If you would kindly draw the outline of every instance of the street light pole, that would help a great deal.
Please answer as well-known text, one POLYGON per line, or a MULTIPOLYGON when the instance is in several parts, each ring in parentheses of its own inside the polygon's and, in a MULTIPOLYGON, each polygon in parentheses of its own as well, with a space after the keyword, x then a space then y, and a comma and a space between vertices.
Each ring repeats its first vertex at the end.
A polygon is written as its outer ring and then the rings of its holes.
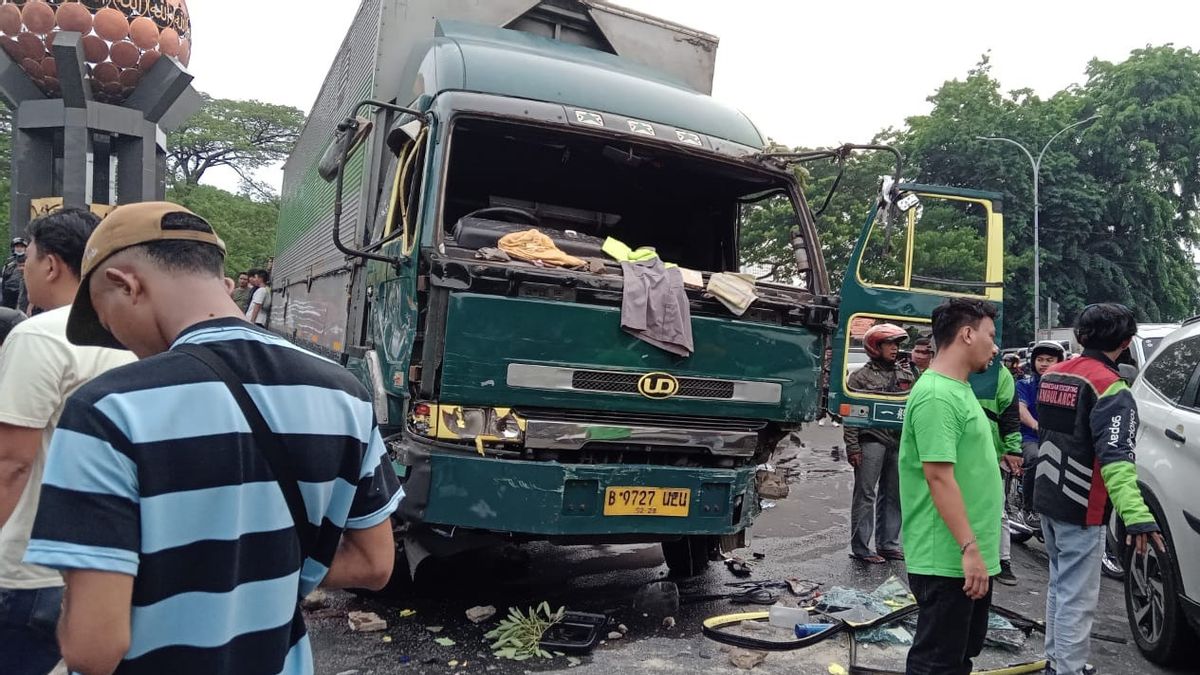
POLYGON ((1034 260, 1033 318, 1034 336, 1034 341, 1038 341, 1038 332, 1040 328, 1040 246, 1039 237, 1040 233, 1039 222, 1039 182, 1041 162, 1052 142, 1065 132, 1076 127, 1098 119, 1100 115, 1094 115, 1088 118, 1069 125, 1060 130, 1051 137, 1042 148, 1036 159, 1024 145, 1010 138, 977 136, 976 140, 1006 142, 1016 146, 1026 155, 1030 162, 1033 172, 1033 238, 1034 260))

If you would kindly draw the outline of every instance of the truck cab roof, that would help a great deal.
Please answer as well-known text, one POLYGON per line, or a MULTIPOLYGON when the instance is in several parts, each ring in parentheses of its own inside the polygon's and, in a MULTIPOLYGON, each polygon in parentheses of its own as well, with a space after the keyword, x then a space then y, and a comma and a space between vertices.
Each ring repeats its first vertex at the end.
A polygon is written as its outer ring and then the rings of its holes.
POLYGON ((434 44, 421 68, 425 94, 434 95, 444 91, 461 90, 558 103, 602 113, 607 112, 709 135, 753 148, 762 148, 766 142, 754 124, 741 112, 692 89, 671 76, 611 54, 522 32, 460 21, 438 21, 434 44))

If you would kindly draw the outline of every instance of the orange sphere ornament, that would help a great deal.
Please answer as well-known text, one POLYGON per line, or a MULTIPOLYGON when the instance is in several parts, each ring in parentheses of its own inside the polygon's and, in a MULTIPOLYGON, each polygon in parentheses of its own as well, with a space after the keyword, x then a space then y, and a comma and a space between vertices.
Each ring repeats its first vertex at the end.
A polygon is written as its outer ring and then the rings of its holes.
POLYGON ((190 61, 192 50, 191 24, 186 0, 0 0, 0 47, 47 96, 56 97, 61 94, 56 61, 52 54, 57 32, 71 32, 83 35, 82 43, 90 87, 100 102, 121 103, 136 87, 148 70, 164 55, 174 58, 185 68, 190 61))
POLYGON ((98 36, 109 41, 116 41, 124 39, 128 35, 129 27, 129 22, 127 18, 121 11, 108 6, 95 14, 95 31, 98 36))
POLYGON ((60 5, 57 11, 57 25, 61 31, 78 32, 86 35, 91 32, 94 24, 93 16, 89 9, 79 2, 68 2, 60 5))
POLYGON ((21 13, 24 25, 29 31, 40 35, 44 35, 50 32, 54 27, 56 22, 55 11, 45 0, 31 0, 26 2, 21 13))

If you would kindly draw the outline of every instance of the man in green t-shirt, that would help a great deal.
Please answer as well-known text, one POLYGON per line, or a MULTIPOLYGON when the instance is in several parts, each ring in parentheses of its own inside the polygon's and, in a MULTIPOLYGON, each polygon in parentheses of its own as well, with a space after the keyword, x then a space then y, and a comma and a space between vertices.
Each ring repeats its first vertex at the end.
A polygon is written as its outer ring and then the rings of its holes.
POLYGON ((951 299, 934 309, 932 319, 936 356, 909 396, 901 439, 899 460, 902 530, 910 587, 919 606, 918 627, 906 661, 908 675, 945 675, 971 672, 972 659, 982 650, 991 598, 991 577, 999 572, 999 548, 1003 490, 990 424, 967 379, 973 374, 985 372, 995 353, 995 306, 981 300, 951 299))
MULTIPOLYGON (((1002 482, 1004 473, 1011 474, 1016 481, 1022 472, 1022 459, 1019 406, 1015 393, 1015 381, 1009 369, 1002 368, 997 371, 999 377, 994 397, 988 399, 980 398, 979 402, 989 420, 993 442, 1002 470, 1002 482)), ((1011 525, 1006 511, 1002 508, 1002 523, 999 548, 1000 570, 994 581, 1007 585, 1016 585, 1017 581, 1011 565, 1011 525)))

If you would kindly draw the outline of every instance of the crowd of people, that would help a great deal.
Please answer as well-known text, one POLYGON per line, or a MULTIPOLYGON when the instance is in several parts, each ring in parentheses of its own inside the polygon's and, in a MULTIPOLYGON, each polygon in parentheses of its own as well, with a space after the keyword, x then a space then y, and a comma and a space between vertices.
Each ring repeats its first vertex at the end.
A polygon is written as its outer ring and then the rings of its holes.
POLYGON ((269 314, 268 273, 255 269, 236 282, 225 277, 225 245, 205 220, 176 204, 155 202, 119 206, 101 222, 86 210, 67 209, 39 218, 29 228, 22 273, 30 304, 44 310, 22 321, 14 309, 0 315, 0 671, 13 675, 44 675, 53 669, 81 673, 312 673, 313 661, 298 600, 315 588, 381 588, 390 577, 395 553, 390 517, 403 494, 376 425, 369 394, 348 371, 261 329, 269 314))
POLYGON ((954 298, 932 312, 932 335, 915 340, 912 358, 900 358, 900 346, 911 338, 902 327, 884 323, 871 327, 861 339, 870 361, 846 380, 849 389, 859 392, 908 395, 902 431, 847 427, 844 436, 855 479, 851 517, 851 557, 870 564, 905 559, 911 589, 919 607, 918 627, 908 657, 908 674, 969 673, 983 646, 993 582, 1017 584, 1010 562, 1010 528, 1003 476, 1022 482, 1022 524, 1041 528, 1049 560, 1046 617, 1047 672, 1074 675, 1096 672, 1088 664, 1090 632, 1098 600, 1106 514, 1110 503, 1124 522, 1130 543, 1137 551, 1163 546, 1158 527, 1138 490, 1133 448, 1137 424, 1137 407, 1117 366, 1138 329, 1132 312, 1121 304, 1092 304, 1081 312, 1074 331, 1083 353, 1071 360, 1057 341, 1038 342, 1031 351, 1032 372, 1017 381, 1010 363, 999 369, 994 392, 981 397, 969 383, 970 376, 987 372, 999 352, 995 344, 995 306, 985 302, 954 298))

